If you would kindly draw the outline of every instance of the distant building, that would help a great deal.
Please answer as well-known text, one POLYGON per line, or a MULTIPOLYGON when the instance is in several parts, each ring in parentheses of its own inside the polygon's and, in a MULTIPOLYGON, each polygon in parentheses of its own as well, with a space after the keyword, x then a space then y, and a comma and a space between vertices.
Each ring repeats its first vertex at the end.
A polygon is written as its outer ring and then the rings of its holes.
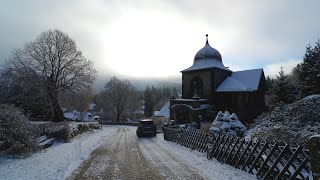
POLYGON ((236 113, 240 120, 240 121, 250 123, 258 115, 265 110, 265 97, 266 83, 263 69, 256 69, 233 72, 229 68, 224 66, 221 55, 218 51, 210 46, 208 40, 208 35, 207 37, 205 46, 197 52, 194 58, 194 62, 192 66, 182 71, 182 99, 170 99, 170 119, 174 119, 180 123, 186 123, 194 121, 199 123, 203 117, 210 104, 217 110, 227 110, 232 113, 236 113))
POLYGON ((170 116, 170 108, 169 110, 170 103, 168 102, 166 102, 164 106, 159 110, 161 111, 155 111, 154 116, 157 117, 165 117, 163 118, 168 119, 170 116))

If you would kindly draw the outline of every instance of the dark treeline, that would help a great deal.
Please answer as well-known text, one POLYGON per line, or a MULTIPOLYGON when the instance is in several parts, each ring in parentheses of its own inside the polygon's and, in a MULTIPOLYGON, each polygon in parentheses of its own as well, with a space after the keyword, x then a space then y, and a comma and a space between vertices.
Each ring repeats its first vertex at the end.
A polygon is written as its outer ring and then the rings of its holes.
POLYGON ((266 78, 267 86, 266 104, 272 109, 277 103, 283 103, 287 104, 298 100, 312 94, 320 94, 320 41, 318 40, 314 46, 309 45, 306 47, 306 51, 302 63, 298 64, 288 75, 285 75, 282 66, 279 72, 275 79, 268 77, 266 78))
POLYGON ((174 87, 172 88, 167 87, 165 86, 161 87, 157 87, 151 86, 152 87, 147 86, 144 92, 144 113, 145 117, 148 117, 152 116, 154 111, 158 110, 162 109, 161 108, 165 103, 165 102, 169 100, 170 96, 173 96, 177 98, 178 96, 177 91, 178 93, 178 89, 174 87))

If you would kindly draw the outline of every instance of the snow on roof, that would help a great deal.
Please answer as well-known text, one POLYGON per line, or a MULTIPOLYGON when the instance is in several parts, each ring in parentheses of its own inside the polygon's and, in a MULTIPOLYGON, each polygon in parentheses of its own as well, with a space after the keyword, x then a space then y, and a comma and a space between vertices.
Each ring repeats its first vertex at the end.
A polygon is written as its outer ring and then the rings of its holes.
POLYGON ((160 111, 154 111, 153 115, 155 116, 159 116, 158 115, 160 111))
POLYGON ((142 110, 137 110, 133 112, 136 114, 144 114, 144 111, 142 110))
POLYGON ((259 85, 261 77, 261 76, 263 73, 263 69, 252 69, 254 70, 249 70, 234 72, 229 77, 224 80, 216 90, 216 92, 223 92, 242 91, 254 91, 258 90, 259 85))
POLYGON ((209 104, 202 104, 201 103, 200 108, 208 108, 209 106, 209 104))
POLYGON ((167 101, 163 107, 162 107, 157 115, 158 116, 164 117, 168 117, 169 119, 170 115, 170 108, 169 110, 170 103, 168 102, 167 101))
POLYGON ((190 102, 197 102, 204 101, 208 101, 208 99, 173 99, 173 101, 178 101, 179 102, 183 101, 190 102))
POLYGON ((66 113, 63 113, 65 118, 72 119, 74 118, 74 113, 68 112, 64 112, 66 113))
POLYGON ((94 109, 96 105, 95 103, 90 103, 89 106, 90 110, 94 109))
POLYGON ((202 59, 194 61, 194 64, 190 67, 180 72, 184 72, 198 70, 202 69, 215 68, 213 67, 219 68, 221 69, 231 71, 223 65, 223 63, 218 60, 214 59, 202 59))

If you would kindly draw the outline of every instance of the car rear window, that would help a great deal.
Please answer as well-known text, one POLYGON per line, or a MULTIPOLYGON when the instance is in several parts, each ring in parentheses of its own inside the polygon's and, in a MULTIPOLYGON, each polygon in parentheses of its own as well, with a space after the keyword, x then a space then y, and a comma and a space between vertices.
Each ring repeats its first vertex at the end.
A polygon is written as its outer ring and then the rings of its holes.
POLYGON ((154 122, 152 121, 142 121, 139 123, 144 124, 154 124, 154 122))

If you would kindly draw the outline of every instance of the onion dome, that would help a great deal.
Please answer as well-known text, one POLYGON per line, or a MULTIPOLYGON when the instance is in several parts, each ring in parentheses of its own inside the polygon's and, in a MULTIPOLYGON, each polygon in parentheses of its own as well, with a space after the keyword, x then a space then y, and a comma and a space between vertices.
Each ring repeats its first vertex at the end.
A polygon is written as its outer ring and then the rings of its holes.
POLYGON ((206 34, 206 43, 204 47, 198 51, 194 58, 194 61, 201 60, 205 60, 212 59, 217 60, 221 62, 222 62, 221 54, 214 48, 213 48, 209 45, 208 38, 208 34, 206 34))
POLYGON ((219 51, 209 45, 208 38, 208 34, 206 34, 206 43, 204 47, 197 52, 194 58, 194 62, 192 66, 180 72, 183 72, 192 71, 204 69, 217 68, 222 69, 227 71, 231 71, 223 65, 221 54, 220 55, 219 51))

